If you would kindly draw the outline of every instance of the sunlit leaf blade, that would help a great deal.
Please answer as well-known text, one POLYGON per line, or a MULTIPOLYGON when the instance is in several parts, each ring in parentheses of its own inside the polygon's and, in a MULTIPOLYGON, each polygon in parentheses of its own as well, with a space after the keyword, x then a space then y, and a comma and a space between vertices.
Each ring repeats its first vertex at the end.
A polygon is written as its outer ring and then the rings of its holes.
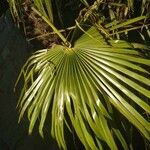
POLYGON ((128 146, 124 138, 119 130, 114 128, 113 130, 118 139, 122 145, 123 149, 128 150, 129 150, 128 146))
POLYGON ((40 120, 39 127, 39 131, 42 136, 44 136, 43 129, 45 121, 48 115, 51 115, 51 135, 57 140, 59 147, 66 149, 64 126, 66 123, 70 131, 73 127, 78 137, 86 149, 95 149, 93 150, 105 149, 104 142, 111 150, 117 150, 117 143, 116 137, 119 140, 124 150, 128 149, 124 134, 122 134, 119 128, 114 129, 115 119, 113 113, 114 109, 123 116, 133 125, 134 125, 145 138, 150 139, 150 124, 147 118, 143 117, 142 113, 150 114, 150 107, 146 99, 150 100, 150 94, 149 90, 150 82, 149 73, 145 68, 150 66, 150 60, 142 57, 137 49, 134 49, 132 45, 124 41, 112 40, 106 41, 103 36, 100 35, 94 27, 92 27, 75 42, 74 47, 70 48, 63 46, 57 45, 48 50, 42 50, 35 53, 27 62, 22 70, 22 74, 24 77, 25 84, 21 96, 19 105, 21 109, 20 118, 21 118, 27 110, 30 121, 29 133, 31 133, 38 119, 40 120), (69 121, 67 120, 66 113, 69 117, 69 121), (140 109, 140 113, 137 109, 137 105, 140 109))
POLYGON ((141 17, 137 17, 133 19, 129 19, 129 20, 114 26, 108 29, 113 30, 114 30, 125 26, 136 22, 146 18, 146 16, 139 16, 141 17))

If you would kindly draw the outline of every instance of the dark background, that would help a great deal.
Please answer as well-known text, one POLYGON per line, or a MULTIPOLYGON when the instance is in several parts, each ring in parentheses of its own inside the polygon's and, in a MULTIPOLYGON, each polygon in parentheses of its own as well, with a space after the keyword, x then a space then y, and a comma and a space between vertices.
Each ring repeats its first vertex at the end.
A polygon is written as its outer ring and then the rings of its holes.
POLYGON ((0 1, 0 150, 57 150, 57 144, 53 142, 55 141, 49 137, 47 137, 43 139, 39 136, 38 132, 34 132, 33 134, 29 136, 27 132, 28 126, 28 121, 29 120, 25 119, 19 124, 18 123, 18 110, 16 107, 18 99, 18 95, 20 88, 18 88, 17 92, 13 92, 15 82, 21 69, 21 68, 28 56, 33 50, 33 46, 32 46, 28 43, 27 43, 25 38, 14 24, 11 17, 10 13, 8 9, 8 5, 6 1, 0 1))

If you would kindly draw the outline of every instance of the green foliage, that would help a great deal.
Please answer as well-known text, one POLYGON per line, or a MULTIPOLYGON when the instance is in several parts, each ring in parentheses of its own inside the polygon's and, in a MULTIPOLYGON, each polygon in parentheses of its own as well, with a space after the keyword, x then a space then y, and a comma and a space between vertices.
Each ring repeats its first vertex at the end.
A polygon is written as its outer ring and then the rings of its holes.
MULTIPOLYGON (((20 120, 26 112, 30 121, 29 130, 31 134, 35 125, 39 121, 39 133, 44 136, 43 130, 46 120, 50 115, 51 134, 57 141, 60 148, 67 149, 65 134, 65 126, 67 126, 72 135, 75 130, 77 136, 86 149, 99 150, 111 149, 114 150, 119 149, 119 144, 123 150, 134 149, 132 141, 132 128, 137 129, 145 141, 150 141, 150 125, 149 121, 150 105, 149 107, 150 94, 149 90, 150 82, 149 74, 150 60, 143 56, 143 51, 150 51, 149 46, 139 43, 135 40, 133 44, 122 39, 129 35, 130 31, 145 28, 149 34, 149 31, 147 22, 148 18, 148 12, 149 2, 144 0, 140 2, 141 10, 140 15, 134 18, 131 17, 135 10, 134 5, 135 1, 129 0, 124 3, 121 1, 110 2, 98 0, 93 2, 91 6, 88 0, 83 0, 76 4, 84 4, 85 8, 80 10, 78 18, 75 18, 74 31, 68 39, 56 28, 54 17, 54 5, 53 1, 43 0, 34 0, 34 4, 32 10, 40 16, 52 29, 60 38, 62 42, 53 45, 52 48, 40 50, 34 53, 28 60, 22 69, 18 81, 22 75, 24 79, 24 84, 18 105, 20 109, 20 120), (140 25, 143 23, 144 27, 140 25)), ((62 23, 61 16, 61 7, 63 7, 63 0, 57 6, 56 3, 58 17, 62 23)), ((14 12, 19 11, 15 7, 14 1, 10 1, 11 8, 15 8, 14 12)), ((68 1, 74 4, 73 1, 68 1)))
POLYGON ((117 149, 117 147, 113 136, 117 136, 125 150, 128 147, 126 141, 119 128, 114 128, 114 124, 117 127, 113 113, 113 107, 126 117, 143 135, 145 138, 149 139, 150 125, 148 121, 135 109, 137 104, 143 112, 150 113, 150 107, 146 101, 135 93, 139 93, 145 97, 150 98, 150 93, 141 83, 150 86, 150 79, 141 75, 141 73, 148 74, 148 72, 143 68, 140 65, 150 66, 150 60, 142 58, 139 52, 134 49, 130 44, 124 41, 114 40, 109 40, 110 45, 106 43, 104 38, 100 35, 94 27, 87 30, 87 34, 82 35, 75 43, 73 48, 57 45, 48 50, 41 50, 35 53, 28 61, 22 70, 24 77, 25 84, 22 92, 20 106, 21 106, 20 119, 27 109, 29 120, 30 120, 29 133, 31 133, 38 118, 40 119, 39 130, 40 133, 43 137, 43 127, 50 105, 52 105, 51 115, 52 113, 52 121, 51 132, 53 136, 57 141, 60 147, 66 148, 64 137, 64 125, 67 121, 64 114, 66 110, 73 126, 79 138, 84 145, 86 149, 98 149, 102 148, 101 141, 105 141, 111 149, 117 149), (88 33, 92 38, 87 35, 88 33))
POLYGON ((37 9, 38 9, 42 16, 46 16, 45 17, 50 19, 52 23, 53 21, 53 15, 52 4, 51 0, 34 0, 34 4, 37 9))

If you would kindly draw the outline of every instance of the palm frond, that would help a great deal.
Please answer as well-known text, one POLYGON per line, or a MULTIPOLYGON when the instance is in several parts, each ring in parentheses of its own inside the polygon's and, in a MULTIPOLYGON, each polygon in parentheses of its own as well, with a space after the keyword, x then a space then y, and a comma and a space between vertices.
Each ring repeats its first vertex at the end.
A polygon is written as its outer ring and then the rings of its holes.
POLYGON ((52 22, 53 22, 53 11, 52 4, 51 0, 34 0, 34 4, 36 8, 41 14, 43 16, 48 19, 52 22))
POLYGON ((64 127, 67 120, 65 114, 67 113, 72 124, 66 123, 71 127, 72 125, 77 135, 86 149, 92 149, 96 150, 104 148, 103 142, 105 142, 108 147, 113 150, 117 149, 116 136, 124 150, 128 149, 128 144, 118 126, 115 122, 115 118, 112 111, 116 110, 126 118, 129 122, 135 126, 144 137, 150 140, 150 124, 147 118, 141 114, 144 113, 150 114, 150 107, 146 99, 150 99, 150 93, 148 89, 150 85, 150 80, 148 71, 143 66, 150 67, 150 60, 143 58, 137 50, 130 44, 124 41, 114 40, 105 41, 105 40, 93 26, 87 32, 87 34, 83 34, 75 43, 74 47, 70 48, 65 46, 57 45, 50 49, 41 50, 37 52, 30 58, 22 69, 21 73, 24 77, 24 85, 20 99, 19 105, 21 110, 20 115, 21 119, 27 110, 29 121, 30 119, 29 133, 31 133, 38 119, 40 120, 39 127, 39 132, 43 137, 43 129, 45 121, 48 115, 52 115, 51 126, 51 134, 57 141, 59 146, 65 149, 67 149, 64 136, 64 127), (139 108, 142 113, 138 112, 137 107, 139 108), (50 105, 52 105, 52 110, 50 110, 50 105))
POLYGON ((88 1, 86 0, 79 0, 87 7, 89 7, 88 1))
POLYGON ((8 0, 9 5, 11 13, 13 18, 16 22, 16 24, 17 22, 19 26, 19 22, 21 21, 22 10, 22 7, 21 6, 23 2, 21 1, 23 0, 8 0))

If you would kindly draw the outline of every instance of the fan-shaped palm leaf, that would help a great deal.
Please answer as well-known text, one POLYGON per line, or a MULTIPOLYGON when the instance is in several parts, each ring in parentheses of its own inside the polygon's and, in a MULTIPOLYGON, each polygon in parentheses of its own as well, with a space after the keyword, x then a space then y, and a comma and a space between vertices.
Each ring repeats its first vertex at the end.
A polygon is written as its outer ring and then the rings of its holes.
POLYGON ((22 92, 19 105, 21 109, 20 119, 27 110, 30 121, 29 132, 30 134, 38 118, 40 119, 39 128, 40 135, 43 135, 43 127, 49 110, 52 114, 51 127, 51 133, 58 143, 61 148, 66 149, 64 134, 64 125, 67 120, 65 114, 68 113, 72 125, 68 124, 69 126, 73 126, 76 133, 86 149, 92 149, 94 150, 103 149, 103 142, 105 142, 110 149, 115 150, 117 149, 116 136, 124 149, 129 149, 123 135, 120 131, 115 122, 115 118, 113 114, 114 108, 136 127, 145 138, 150 139, 150 124, 147 119, 142 116, 136 109, 137 105, 141 110, 143 112, 150 113, 150 107, 146 99, 150 99, 150 93, 148 89, 150 85, 150 78, 145 76, 150 74, 142 67, 145 66, 150 67, 150 60, 142 58, 139 52, 134 49, 131 44, 124 41, 114 40, 106 41, 93 26, 87 32, 87 34, 83 34, 75 43, 73 48, 69 48, 61 45, 56 45, 52 48, 47 50, 41 50, 35 53, 27 62, 22 70, 22 75, 23 73, 25 83, 22 92), (50 105, 52 105, 52 110, 50 110, 50 105))

